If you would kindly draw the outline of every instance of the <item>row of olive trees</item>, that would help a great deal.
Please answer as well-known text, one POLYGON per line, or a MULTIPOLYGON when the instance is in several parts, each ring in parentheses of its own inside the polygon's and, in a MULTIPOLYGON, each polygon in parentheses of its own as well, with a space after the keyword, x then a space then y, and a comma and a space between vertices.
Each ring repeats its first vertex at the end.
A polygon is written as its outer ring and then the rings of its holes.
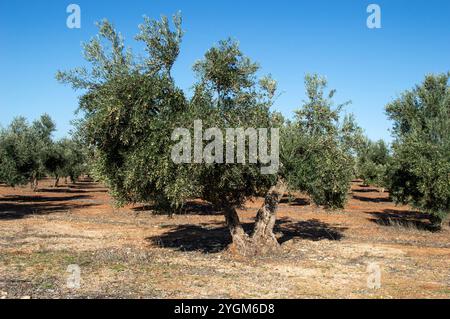
MULTIPOLYGON (((144 44, 148 55, 137 58, 125 46, 122 37, 107 20, 99 23, 99 35, 84 45, 84 55, 92 67, 57 73, 57 79, 84 91, 80 101, 80 108, 85 116, 80 126, 84 141, 94 150, 94 174, 108 185, 118 205, 130 203, 149 203, 160 209, 172 211, 182 209, 187 200, 198 197, 208 201, 223 212, 235 246, 243 253, 258 251, 278 246, 273 231, 278 203, 287 188, 307 192, 316 204, 332 208, 344 207, 357 162, 357 155, 364 141, 361 130, 355 123, 352 116, 341 116, 345 104, 335 106, 332 101, 335 91, 327 91, 327 81, 318 75, 308 75, 305 80, 308 98, 297 112, 294 121, 287 121, 270 109, 277 95, 277 83, 269 76, 259 77, 259 66, 244 55, 234 41, 226 40, 207 51, 203 59, 193 65, 198 81, 194 84, 192 97, 188 98, 174 82, 171 72, 179 53, 183 34, 180 15, 175 15, 173 21, 175 28, 171 28, 168 18, 157 21, 146 18, 136 39, 144 44), (177 128, 186 128, 192 131, 194 120, 202 120, 204 127, 227 128, 279 128, 281 132, 281 167, 278 174, 264 175, 260 171, 263 162, 259 157, 257 163, 229 164, 207 163, 175 164, 171 157, 173 131, 177 128), (243 228, 236 212, 250 197, 265 195, 265 202, 257 214, 254 231, 248 235, 243 228)), ((213 158, 219 150, 213 149, 209 155, 213 158)))
POLYGON ((363 179, 366 184, 389 189, 391 198, 396 202, 402 204, 409 204, 421 211, 428 214, 433 225, 439 227, 450 213, 450 95, 449 80, 450 74, 427 75, 424 82, 409 91, 404 92, 401 96, 386 107, 386 111, 389 117, 394 123, 393 133, 395 137, 391 151, 383 141, 373 142, 366 140, 358 149, 357 174, 363 179))
POLYGON ((52 134, 55 130, 55 125, 51 118, 47 115, 43 115, 40 119, 35 121, 31 125, 22 117, 15 118, 8 127, 0 131, 0 182, 6 183, 7 185, 14 186, 30 183, 33 190, 37 190, 39 180, 45 176, 51 176, 55 178, 55 185, 57 187, 60 177, 70 178, 73 182, 79 177, 85 168, 84 156, 81 145, 72 139, 65 139, 55 142, 52 138, 52 134))
POLYGON ((395 139, 393 145, 393 155, 388 172, 388 187, 394 200, 399 203, 410 204, 425 213, 429 213, 431 222, 439 227, 449 214, 450 210, 450 88, 449 83, 450 73, 438 75, 428 75, 422 84, 418 85, 412 90, 406 92, 386 107, 387 114, 394 123, 393 131, 395 139))

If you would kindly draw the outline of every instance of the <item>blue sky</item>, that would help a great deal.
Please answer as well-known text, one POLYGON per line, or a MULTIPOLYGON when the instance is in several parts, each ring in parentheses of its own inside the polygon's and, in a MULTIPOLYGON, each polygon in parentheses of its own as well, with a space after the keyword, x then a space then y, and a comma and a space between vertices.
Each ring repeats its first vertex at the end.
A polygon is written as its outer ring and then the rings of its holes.
POLYGON ((174 76, 179 86, 188 91, 195 80, 192 70, 193 63, 202 57, 205 51, 220 40, 228 37, 237 38, 244 53, 260 63, 263 73, 271 73, 278 82, 282 94, 273 108, 290 117, 305 97, 303 81, 304 74, 316 72, 327 76, 331 87, 337 89, 336 102, 354 101, 346 110, 353 113, 370 138, 390 140, 390 124, 384 113, 384 106, 403 91, 422 81, 425 74, 450 71, 450 0, 373 0, 369 1, 355 0, 290 0, 267 1, 263 0, 217 0, 213 1, 199 0, 116 0, 46 0, 40 1, 0 0, 0 125, 6 126, 16 115, 23 115, 31 120, 46 112, 54 118, 58 126, 57 139, 67 134, 77 106, 77 97, 82 92, 73 92, 71 88, 58 84, 54 78, 55 72, 83 65, 80 43, 89 40, 96 32, 94 22, 106 17, 121 31, 130 47, 136 45, 133 39, 143 15, 155 18, 182 10, 185 34, 180 56, 174 68, 174 76), (382 11, 382 29, 373 30, 366 28, 366 7, 372 3, 380 4, 382 11), (68 29, 66 7, 72 3, 81 5, 82 29, 68 29))

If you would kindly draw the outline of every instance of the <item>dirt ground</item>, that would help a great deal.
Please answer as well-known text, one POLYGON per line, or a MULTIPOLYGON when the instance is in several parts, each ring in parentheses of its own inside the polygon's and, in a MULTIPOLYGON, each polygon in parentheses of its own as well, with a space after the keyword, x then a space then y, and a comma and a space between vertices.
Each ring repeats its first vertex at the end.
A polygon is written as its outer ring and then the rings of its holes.
MULTIPOLYGON (((232 255, 225 249, 230 241, 222 215, 201 202, 192 202, 183 214, 170 217, 152 214, 150 207, 139 206, 115 209, 105 188, 87 181, 55 188, 51 188, 52 180, 41 182, 39 193, 34 193, 27 188, 10 188, 0 185, 0 298, 228 298, 450 298, 450 230, 447 224, 441 232, 430 230, 428 218, 403 206, 396 206, 388 200, 388 194, 355 183, 346 209, 338 212, 328 212, 311 205, 306 197, 300 195, 290 203, 286 197, 281 204, 276 231, 283 249, 276 256, 252 258, 245 258, 232 255), (75 278, 79 269, 80 281, 75 278)), ((249 203, 239 213, 246 226, 250 226, 261 203, 261 198, 249 203)))

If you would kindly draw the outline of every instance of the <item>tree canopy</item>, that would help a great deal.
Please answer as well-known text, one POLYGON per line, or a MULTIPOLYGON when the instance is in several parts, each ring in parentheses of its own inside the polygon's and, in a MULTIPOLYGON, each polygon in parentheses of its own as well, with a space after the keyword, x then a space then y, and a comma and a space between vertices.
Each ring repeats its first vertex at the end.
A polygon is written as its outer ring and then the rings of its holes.
POLYGON ((450 74, 443 74, 439 75, 427 75, 423 83, 404 93, 386 107, 387 114, 394 123, 393 132, 395 140, 393 146, 393 158, 389 178, 390 188, 393 199, 400 203, 409 203, 426 213, 430 214, 432 222, 437 225, 441 224, 450 211, 450 93, 449 80, 450 74))
POLYGON ((316 74, 305 76, 305 84, 308 98, 297 112, 295 119, 284 128, 282 159, 289 184, 292 188, 307 192, 316 204, 331 208, 343 208, 347 200, 347 196, 353 176, 354 158, 353 154, 357 145, 360 132, 359 127, 355 124, 352 116, 341 117, 342 110, 349 102, 335 106, 332 100, 336 90, 327 91, 327 79, 316 74))
POLYGON ((56 128, 54 123, 48 114, 44 114, 30 125, 24 117, 15 118, 8 127, 0 132, 0 181, 12 186, 23 185, 31 182, 31 187, 36 191, 39 179, 47 175, 51 175, 56 178, 70 176, 73 181, 81 175, 85 170, 83 166, 86 161, 82 152, 83 147, 70 138, 55 142, 52 137, 52 135, 56 128))

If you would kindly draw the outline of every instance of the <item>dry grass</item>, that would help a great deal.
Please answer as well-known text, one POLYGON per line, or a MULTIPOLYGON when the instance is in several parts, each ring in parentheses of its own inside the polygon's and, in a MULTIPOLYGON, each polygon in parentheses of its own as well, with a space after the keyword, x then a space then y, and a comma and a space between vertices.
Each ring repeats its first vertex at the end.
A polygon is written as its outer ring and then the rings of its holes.
MULTIPOLYGON (((450 298, 450 231, 448 227, 440 232, 430 231, 427 217, 403 207, 397 207, 390 202, 386 193, 355 185, 348 206, 341 212, 328 212, 309 205, 308 200, 300 195, 291 203, 284 199, 280 209, 276 232, 283 249, 278 255, 253 258, 245 258, 231 255, 225 250, 230 240, 221 215, 200 202, 193 202, 183 215, 177 215, 172 218, 153 214, 145 207, 129 207, 119 210, 111 208, 111 201, 105 189, 92 183, 83 183, 51 189, 47 180, 42 191, 35 194, 24 188, 11 189, 0 185, 0 298, 282 298, 450 298), (367 266, 373 263, 379 265, 381 272, 381 289, 369 289, 367 283, 368 275, 367 266), (81 272, 81 288, 69 289, 66 282, 70 275, 67 271, 69 265, 79 265, 81 272)), ((248 203, 245 210, 239 211, 243 221, 249 228, 262 199, 248 203)))

